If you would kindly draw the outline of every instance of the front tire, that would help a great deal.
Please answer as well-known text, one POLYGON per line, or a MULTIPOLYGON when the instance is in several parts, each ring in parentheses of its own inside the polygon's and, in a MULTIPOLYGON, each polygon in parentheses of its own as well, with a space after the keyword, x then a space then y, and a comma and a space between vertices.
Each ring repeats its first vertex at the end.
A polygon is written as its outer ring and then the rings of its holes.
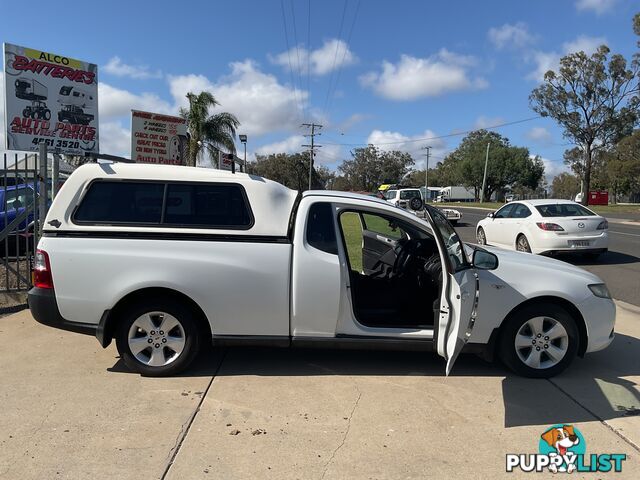
POLYGON ((197 321, 192 311, 183 304, 172 299, 154 298, 142 299, 130 306, 123 315, 116 333, 116 341, 118 352, 125 363, 131 370, 146 376, 158 377, 175 375, 188 367, 199 352, 201 343, 197 321))
POLYGON ((486 235, 482 227, 479 227, 477 231, 477 243, 480 245, 485 245, 487 244, 486 235))
POLYGON ((566 369, 576 356, 579 342, 579 334, 575 319, 563 308, 554 304, 532 304, 516 311, 502 328, 499 340, 499 355, 504 364, 519 375, 532 378, 551 378, 566 369))
POLYGON ((521 252, 530 253, 531 253, 531 248, 529 243, 528 240, 525 235, 522 234, 517 237, 516 242, 516 250, 521 252))

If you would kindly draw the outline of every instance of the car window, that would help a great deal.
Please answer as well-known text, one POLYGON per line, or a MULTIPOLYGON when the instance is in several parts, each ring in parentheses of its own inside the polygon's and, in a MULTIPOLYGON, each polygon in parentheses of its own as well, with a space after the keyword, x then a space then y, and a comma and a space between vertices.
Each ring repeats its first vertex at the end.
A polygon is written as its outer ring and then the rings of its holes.
POLYGON ((428 210, 444 242, 450 264, 454 271, 459 270, 468 266, 468 262, 465 253, 464 247, 457 233, 443 214, 437 208, 429 208, 428 210))
POLYGON ((24 188, 19 189, 11 190, 6 191, 6 209, 11 210, 23 208, 29 203, 33 202, 31 196, 31 202, 30 202, 29 193, 31 191, 24 188))
POLYGON ((400 199, 403 200, 407 200, 415 198, 421 198, 421 194, 419 190, 403 190, 405 191, 400 191, 400 199))
POLYGON ((508 218, 515 205, 513 204, 509 204, 505 206, 498 210, 494 216, 494 218, 508 218))
POLYGON ((523 204, 516 204, 515 208, 513 209, 512 209, 511 213, 510 218, 526 218, 531 215, 531 212, 527 206, 523 204))
POLYGON ((161 219, 164 185, 160 183, 140 182, 114 182, 98 181, 92 183, 74 214, 74 221, 86 223, 109 224, 159 224, 161 219))
POLYGON ((405 238, 407 235, 398 225, 383 217, 374 214, 364 213, 362 215, 365 230, 380 234, 388 238, 395 239, 405 238))
POLYGON ((236 184, 191 184, 169 183, 167 191, 166 210, 162 224, 181 226, 195 226, 215 228, 249 228, 253 222, 242 187, 236 184))
POLYGON ((336 255, 338 253, 337 242, 334 220, 334 214, 332 204, 324 202, 317 202, 310 207, 308 217, 306 229, 306 237, 307 243, 311 246, 327 253, 336 255))
POLYGON ((385 196, 387 200, 395 199, 397 190, 390 190, 386 192, 385 196))
POLYGON ((595 213, 579 204, 569 203, 553 204, 537 205, 536 208, 543 217, 558 217, 581 216, 594 216, 595 213))
POLYGON ((253 225, 253 218, 243 188, 236 184, 179 183, 120 181, 95 181, 90 186, 73 216, 74 222, 97 224, 159 225, 207 228, 248 229, 253 225))

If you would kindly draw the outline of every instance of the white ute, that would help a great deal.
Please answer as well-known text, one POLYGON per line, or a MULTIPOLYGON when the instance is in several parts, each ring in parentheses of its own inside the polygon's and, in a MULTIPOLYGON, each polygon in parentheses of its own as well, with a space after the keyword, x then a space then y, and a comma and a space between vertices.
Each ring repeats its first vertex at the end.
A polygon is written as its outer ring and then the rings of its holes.
POLYGON ((88 164, 76 170, 60 190, 48 213, 34 263, 34 287, 29 293, 29 305, 35 319, 43 324, 96 336, 103 348, 115 339, 121 357, 132 370, 153 376, 172 375, 187 367, 204 344, 213 341, 213 345, 336 346, 434 350, 445 359, 447 375, 461 350, 484 353, 490 359, 494 352, 519 375, 547 378, 565 369, 575 357, 607 347, 614 337, 615 307, 603 282, 590 273, 557 260, 463 244, 441 212, 428 206, 425 220, 373 197, 330 191, 296 192, 261 177, 199 168, 119 164, 88 164))

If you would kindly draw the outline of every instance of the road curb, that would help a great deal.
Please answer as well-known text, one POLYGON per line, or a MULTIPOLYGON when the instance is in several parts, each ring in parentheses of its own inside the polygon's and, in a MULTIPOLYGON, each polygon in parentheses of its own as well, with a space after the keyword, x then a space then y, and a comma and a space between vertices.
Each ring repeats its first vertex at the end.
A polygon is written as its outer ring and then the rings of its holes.
POLYGON ((616 306, 632 313, 640 315, 640 307, 620 300, 614 299, 616 306))

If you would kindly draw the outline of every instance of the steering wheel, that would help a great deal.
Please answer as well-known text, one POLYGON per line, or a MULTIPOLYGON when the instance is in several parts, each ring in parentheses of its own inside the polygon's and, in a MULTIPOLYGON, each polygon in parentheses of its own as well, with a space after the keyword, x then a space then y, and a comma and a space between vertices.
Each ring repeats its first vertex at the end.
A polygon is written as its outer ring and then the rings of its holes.
POLYGON ((411 263, 415 255, 418 246, 412 240, 406 240, 404 241, 398 241, 396 249, 396 258, 390 272, 390 277, 396 277, 401 275, 409 264, 411 263))

